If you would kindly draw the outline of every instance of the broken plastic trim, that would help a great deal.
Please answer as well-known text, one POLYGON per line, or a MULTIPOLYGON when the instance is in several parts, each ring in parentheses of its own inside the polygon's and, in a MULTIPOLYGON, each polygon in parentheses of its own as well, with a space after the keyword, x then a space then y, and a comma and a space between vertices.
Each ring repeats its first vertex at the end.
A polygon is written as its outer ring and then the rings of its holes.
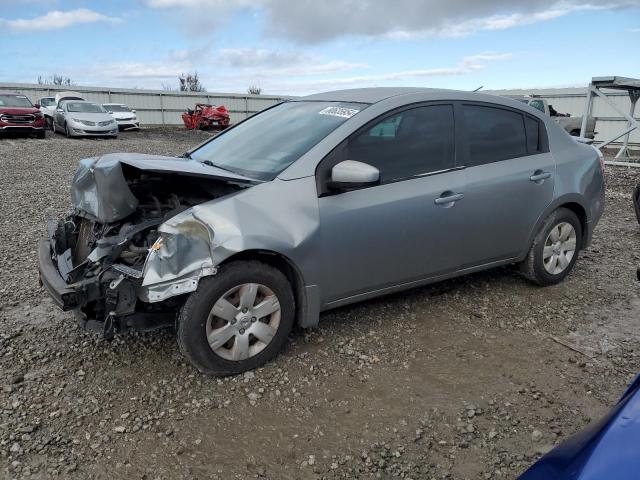
POLYGON ((141 300, 149 303, 160 302, 168 298, 197 290, 199 281, 203 277, 213 275, 217 272, 212 253, 214 233, 206 223, 198 218, 197 213, 191 210, 179 215, 179 220, 173 219, 159 227, 160 236, 149 251, 143 270, 143 283, 138 292, 138 296, 141 300))

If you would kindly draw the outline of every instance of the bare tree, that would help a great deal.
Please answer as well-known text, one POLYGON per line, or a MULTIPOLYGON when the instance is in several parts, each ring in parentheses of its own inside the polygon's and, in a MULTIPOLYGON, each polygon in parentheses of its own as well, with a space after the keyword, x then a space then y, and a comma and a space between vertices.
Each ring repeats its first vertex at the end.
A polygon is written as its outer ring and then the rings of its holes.
POLYGON ((177 91, 178 89, 178 88, 171 85, 163 82, 162 85, 162 89, 165 91, 177 91))
POLYGON ((261 87, 260 87, 256 85, 250 85, 247 91, 248 94, 256 95, 260 95, 262 90, 261 87))
POLYGON ((179 78, 179 91, 198 92, 203 92, 207 90, 200 82, 197 71, 193 73, 182 74, 179 78))
POLYGON ((38 76, 37 83, 43 85, 71 86, 76 84, 70 77, 66 77, 62 75, 54 74, 48 77, 38 76))

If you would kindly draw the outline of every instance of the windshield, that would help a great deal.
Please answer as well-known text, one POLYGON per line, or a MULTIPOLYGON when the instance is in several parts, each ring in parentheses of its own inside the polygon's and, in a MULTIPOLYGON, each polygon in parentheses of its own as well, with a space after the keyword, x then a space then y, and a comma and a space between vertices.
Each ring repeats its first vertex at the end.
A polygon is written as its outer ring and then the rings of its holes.
POLYGON ((220 135, 196 150, 190 155, 196 160, 213 164, 227 170, 261 180, 271 180, 349 118, 366 108, 365 104, 333 102, 285 102, 252 117, 228 131, 220 135))
POLYGON ((52 97, 45 97, 40 99, 40 105, 44 107, 47 107, 55 105, 55 99, 52 97))
POLYGON ((93 103, 81 102, 66 102, 66 108, 68 112, 96 113, 106 113, 104 109, 99 105, 93 103))
POLYGON ((0 94, 0 107, 8 107, 29 108, 33 106, 29 99, 25 96, 21 95, 4 95, 0 94))
POLYGON ((127 107, 123 105, 112 105, 107 104, 102 106, 108 111, 115 112, 131 112, 131 110, 127 107))

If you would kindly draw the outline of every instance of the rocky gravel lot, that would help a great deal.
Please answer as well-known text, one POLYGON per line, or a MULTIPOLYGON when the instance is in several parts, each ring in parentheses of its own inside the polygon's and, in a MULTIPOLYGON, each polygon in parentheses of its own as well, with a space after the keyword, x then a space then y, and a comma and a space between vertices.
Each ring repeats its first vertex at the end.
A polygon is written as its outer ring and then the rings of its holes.
POLYGON ((208 136, 203 132, 153 129, 122 133, 118 140, 73 140, 50 135, 44 140, 0 138, 0 478, 138 479, 201 478, 337 479, 358 478, 451 479, 513 479, 539 456, 605 412, 637 371, 640 352, 640 302, 635 270, 640 263, 639 232, 629 194, 640 173, 632 169, 607 167, 607 207, 591 247, 582 253, 574 271, 562 285, 543 289, 531 286, 511 268, 502 268, 325 313, 318 329, 294 332, 287 350, 268 366, 242 376, 220 379, 204 377, 183 361, 171 330, 120 335, 112 343, 78 329, 70 314, 60 312, 37 285, 36 242, 44 231, 46 218, 61 216, 69 205, 69 182, 80 158, 118 151, 177 155, 208 136))

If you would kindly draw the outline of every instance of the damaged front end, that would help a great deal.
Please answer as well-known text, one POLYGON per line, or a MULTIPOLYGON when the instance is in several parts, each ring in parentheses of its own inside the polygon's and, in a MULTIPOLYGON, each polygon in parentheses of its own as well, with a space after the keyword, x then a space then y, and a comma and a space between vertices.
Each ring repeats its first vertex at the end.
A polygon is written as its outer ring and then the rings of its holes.
POLYGON ((144 155, 114 154, 82 161, 74 179, 72 190, 73 211, 57 222, 49 221, 47 237, 39 243, 40 280, 51 296, 62 309, 74 311, 84 329, 102 330, 107 338, 112 338, 114 331, 130 328, 148 330, 175 324, 176 312, 184 301, 184 294, 195 290, 201 277, 214 274, 216 270, 209 255, 214 234, 198 222, 184 222, 178 231, 159 234, 160 227, 168 220, 196 205, 233 194, 254 184, 252 180, 209 167, 189 159, 144 155), (162 255, 162 262, 157 261, 158 255, 162 255))

